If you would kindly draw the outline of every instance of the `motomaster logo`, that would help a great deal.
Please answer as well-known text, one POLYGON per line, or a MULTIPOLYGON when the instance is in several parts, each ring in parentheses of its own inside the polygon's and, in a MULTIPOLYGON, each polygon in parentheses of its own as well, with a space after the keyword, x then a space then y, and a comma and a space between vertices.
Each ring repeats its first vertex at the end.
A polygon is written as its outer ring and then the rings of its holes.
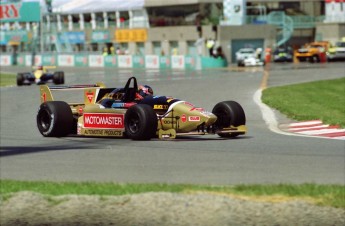
POLYGON ((85 113, 84 116, 84 127, 87 128, 96 128, 111 129, 115 129, 124 128, 124 115, 120 114, 116 114, 98 113, 85 113))

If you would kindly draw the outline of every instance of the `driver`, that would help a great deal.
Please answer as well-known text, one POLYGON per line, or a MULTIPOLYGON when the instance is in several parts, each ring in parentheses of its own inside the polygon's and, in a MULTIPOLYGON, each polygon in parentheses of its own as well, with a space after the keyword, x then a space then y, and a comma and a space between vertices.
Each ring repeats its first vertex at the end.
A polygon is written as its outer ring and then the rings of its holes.
POLYGON ((136 95, 136 100, 141 100, 148 96, 153 96, 153 90, 150 86, 146 85, 139 85, 138 87, 138 91, 136 95))

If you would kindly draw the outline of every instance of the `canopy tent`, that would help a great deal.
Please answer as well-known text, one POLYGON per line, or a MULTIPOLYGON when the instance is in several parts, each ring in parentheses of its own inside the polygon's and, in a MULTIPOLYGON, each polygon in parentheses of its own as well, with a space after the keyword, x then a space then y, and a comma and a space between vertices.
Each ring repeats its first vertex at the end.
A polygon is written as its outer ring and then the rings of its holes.
POLYGON ((120 11, 124 11, 140 9, 144 8, 144 0, 126 0, 128 1, 120 0, 96 0, 98 1, 92 0, 52 0, 52 9, 54 13, 69 14, 89 13, 94 12, 99 12, 120 11))

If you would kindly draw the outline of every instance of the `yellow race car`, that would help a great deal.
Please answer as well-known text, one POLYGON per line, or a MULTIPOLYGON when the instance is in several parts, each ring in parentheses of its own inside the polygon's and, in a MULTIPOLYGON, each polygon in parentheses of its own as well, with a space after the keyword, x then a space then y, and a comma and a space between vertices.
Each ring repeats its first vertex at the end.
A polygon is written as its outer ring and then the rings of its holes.
POLYGON ((82 85, 49 87, 46 85, 40 85, 41 103, 36 117, 38 129, 43 136, 48 137, 60 137, 75 134, 82 136, 121 137, 126 137, 135 140, 149 140, 157 137, 161 139, 170 138, 175 138, 179 136, 196 135, 217 134, 221 137, 226 138, 230 138, 245 134, 247 130, 245 125, 246 119, 244 111, 240 104, 234 101, 225 101, 217 103, 211 112, 195 106, 189 102, 166 96, 157 96, 149 95, 138 100, 138 85, 135 77, 130 77, 124 87, 116 88, 106 88, 103 83, 98 83, 94 85, 82 85), (83 94, 83 100, 79 102, 72 102, 58 101, 54 99, 52 93, 57 91, 64 92, 66 97, 75 97, 75 95, 68 96, 67 91, 81 91, 83 94))

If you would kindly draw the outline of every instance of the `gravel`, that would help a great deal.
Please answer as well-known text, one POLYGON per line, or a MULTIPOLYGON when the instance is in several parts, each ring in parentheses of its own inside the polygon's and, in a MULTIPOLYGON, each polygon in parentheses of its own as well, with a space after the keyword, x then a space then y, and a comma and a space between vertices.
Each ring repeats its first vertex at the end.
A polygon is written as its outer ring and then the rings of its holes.
POLYGON ((345 226, 345 209, 317 206, 302 200, 286 200, 275 202, 248 200, 221 194, 205 193, 187 194, 158 192, 118 196, 92 196, 80 195, 48 196, 31 192, 19 192, 7 199, 0 198, 0 226, 15 225, 31 225, 58 226, 81 225, 86 226, 90 225, 143 226, 191 226, 224 226, 228 225, 235 226, 239 225, 262 226, 283 226, 287 225, 310 226, 345 226))

